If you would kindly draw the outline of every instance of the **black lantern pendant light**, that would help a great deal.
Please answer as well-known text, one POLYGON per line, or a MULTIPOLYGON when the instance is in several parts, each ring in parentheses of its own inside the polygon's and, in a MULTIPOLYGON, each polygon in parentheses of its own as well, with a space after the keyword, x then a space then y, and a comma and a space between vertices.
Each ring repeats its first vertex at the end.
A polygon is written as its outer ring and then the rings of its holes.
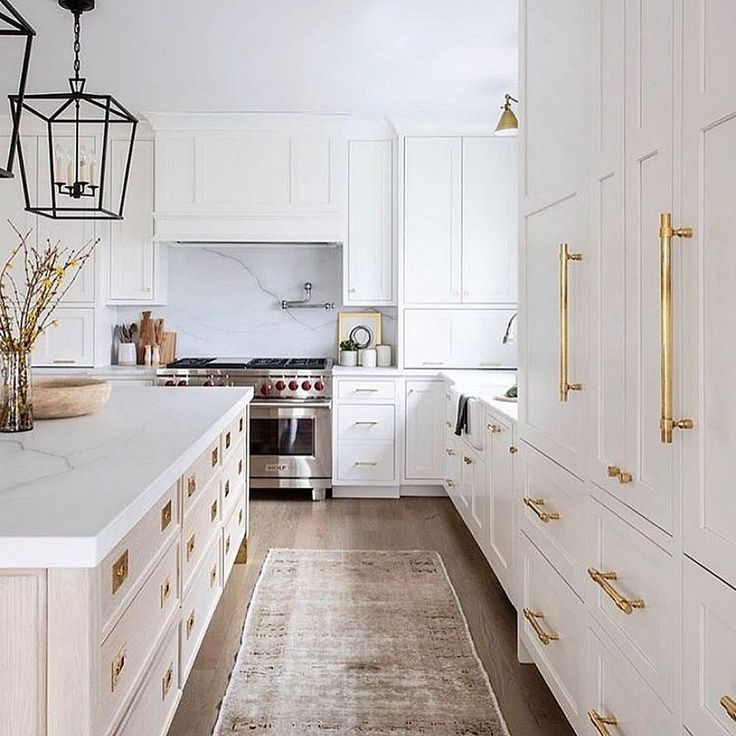
MULTIPOLYGON (((24 96, 29 68, 33 38, 35 34, 34 30, 13 7, 8 0, 0 0, 0 36, 9 37, 20 37, 25 39, 23 58, 21 69, 17 98, 22 100, 24 96)), ((0 167, 0 178, 13 178, 13 168, 19 131, 20 119, 20 110, 19 108, 12 114, 12 128, 6 168, 0 167)))
POLYGON ((13 115, 20 115, 21 110, 42 121, 46 129, 47 145, 39 148, 39 172, 48 169, 48 181, 39 173, 37 191, 33 191, 35 178, 27 169, 23 153, 23 138, 18 140, 18 156, 27 210, 46 217, 71 220, 90 219, 122 219, 138 120, 111 95, 92 94, 85 91, 86 79, 80 75, 80 18, 83 13, 94 9, 96 0, 59 0, 59 6, 72 12, 74 19, 74 76, 69 79, 70 91, 56 94, 28 94, 21 100, 19 96, 10 96, 13 115), (112 139, 124 146, 125 160, 114 166, 110 154, 112 139), (47 166, 41 161, 46 155, 48 160, 47 166))

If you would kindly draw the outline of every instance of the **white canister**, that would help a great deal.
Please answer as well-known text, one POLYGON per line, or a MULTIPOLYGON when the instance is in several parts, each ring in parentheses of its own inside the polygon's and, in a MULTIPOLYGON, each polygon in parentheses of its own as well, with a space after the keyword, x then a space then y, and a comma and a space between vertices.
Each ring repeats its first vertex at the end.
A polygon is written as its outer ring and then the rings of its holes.
POLYGON ((347 367, 353 367, 357 366, 358 358, 358 351, 352 350, 347 351, 343 349, 340 353, 340 365, 347 367))
POLYGON ((135 366, 137 363, 137 347, 135 343, 120 343, 118 347, 118 364, 124 366, 135 366))
POLYGON ((391 367, 392 363, 392 349, 390 345, 376 345, 377 363, 377 367, 391 367))
POLYGON ((360 351, 360 364, 364 367, 368 368, 372 368, 376 367, 377 363, 377 353, 376 349, 372 348, 368 348, 360 351))

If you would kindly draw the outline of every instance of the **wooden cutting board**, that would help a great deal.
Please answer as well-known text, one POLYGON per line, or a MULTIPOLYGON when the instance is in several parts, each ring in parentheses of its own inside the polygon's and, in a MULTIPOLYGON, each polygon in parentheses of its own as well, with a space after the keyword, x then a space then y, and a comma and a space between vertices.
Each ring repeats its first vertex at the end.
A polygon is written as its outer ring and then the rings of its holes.
POLYGON ((178 333, 165 331, 163 335, 162 343, 160 347, 160 361, 161 365, 166 365, 176 360, 177 334, 178 333))

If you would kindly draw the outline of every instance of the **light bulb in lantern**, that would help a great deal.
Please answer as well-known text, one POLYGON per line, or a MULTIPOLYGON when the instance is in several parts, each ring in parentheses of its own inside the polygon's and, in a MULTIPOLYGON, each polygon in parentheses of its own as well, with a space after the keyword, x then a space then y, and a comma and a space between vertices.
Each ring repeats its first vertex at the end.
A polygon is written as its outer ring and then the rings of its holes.
POLYGON ((90 184, 90 176, 89 165, 86 147, 82 146, 80 151, 79 166, 79 179, 80 183, 90 184))
POLYGON ((90 176, 89 183, 93 186, 97 186, 98 182, 98 173, 97 169, 98 165, 96 156, 93 155, 90 160, 89 175, 90 176))

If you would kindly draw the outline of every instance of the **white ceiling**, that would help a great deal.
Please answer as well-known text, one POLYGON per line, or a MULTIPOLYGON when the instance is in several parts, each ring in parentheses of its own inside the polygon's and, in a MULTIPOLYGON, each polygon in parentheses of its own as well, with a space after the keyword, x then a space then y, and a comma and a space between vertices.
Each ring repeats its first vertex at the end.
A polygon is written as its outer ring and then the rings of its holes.
MULTIPOLYGON (((97 9, 83 17, 83 70, 88 78, 88 91, 113 94, 132 111, 283 111, 342 112, 365 116, 422 117, 479 120, 496 116, 505 90, 517 91, 517 0, 97 0, 97 9)), ((29 92, 52 92, 64 88, 71 73, 72 17, 52 0, 12 0, 38 32, 31 69, 29 92)), ((0 42, 0 69, 17 71, 19 54, 5 42, 0 42)), ((12 92, 12 76, 0 70, 0 95, 12 92)))

